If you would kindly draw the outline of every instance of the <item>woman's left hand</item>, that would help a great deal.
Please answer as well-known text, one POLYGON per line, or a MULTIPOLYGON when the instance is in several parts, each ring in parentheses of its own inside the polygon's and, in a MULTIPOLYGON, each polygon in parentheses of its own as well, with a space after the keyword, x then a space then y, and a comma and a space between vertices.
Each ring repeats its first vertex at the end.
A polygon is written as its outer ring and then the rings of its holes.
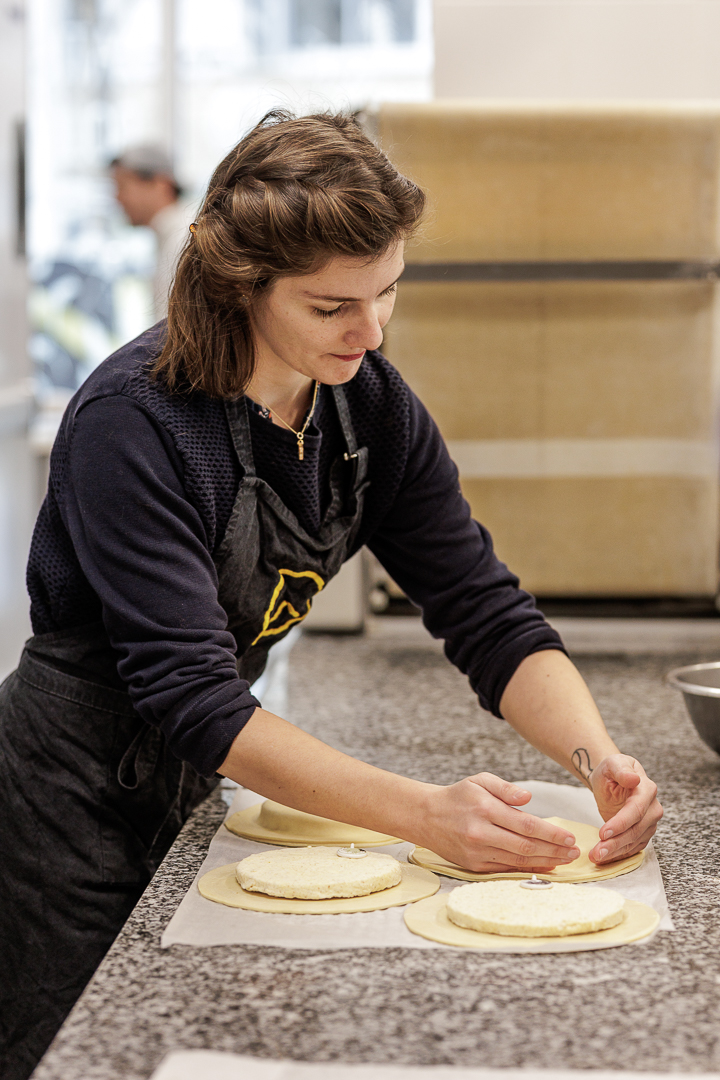
POLYGON ((624 754, 612 754, 603 759, 590 775, 590 786, 605 824, 600 828, 600 841, 589 853, 590 859, 597 864, 605 864, 631 855, 645 848, 654 833, 664 812, 657 798, 657 787, 647 776, 643 768, 637 760, 624 754))

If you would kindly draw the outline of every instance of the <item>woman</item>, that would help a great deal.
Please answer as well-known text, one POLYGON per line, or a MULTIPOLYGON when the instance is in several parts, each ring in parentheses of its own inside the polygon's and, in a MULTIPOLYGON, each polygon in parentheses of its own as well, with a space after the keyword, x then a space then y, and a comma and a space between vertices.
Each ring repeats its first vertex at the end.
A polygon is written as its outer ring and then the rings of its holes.
POLYGON ((403 267, 403 242, 419 222, 424 197, 346 117, 270 114, 230 153, 217 170, 178 267, 168 319, 111 357, 88 380, 68 407, 53 453, 50 484, 33 539, 28 575, 34 634, 2 692, 4 838, 4 1077, 25 1077, 114 937, 187 815, 222 775, 295 808, 404 837, 473 869, 550 868, 578 857, 571 833, 516 810, 530 795, 485 772, 448 787, 408 780, 347 757, 262 708, 248 688, 263 670, 269 648, 308 612, 312 598, 354 552, 366 543, 418 605, 432 634, 445 639, 448 657, 467 674, 482 703, 591 788, 606 824, 592 858, 605 863, 646 846, 662 812, 640 763, 619 753, 559 638, 494 554, 487 531, 472 521, 448 453, 430 416, 378 350, 403 267))

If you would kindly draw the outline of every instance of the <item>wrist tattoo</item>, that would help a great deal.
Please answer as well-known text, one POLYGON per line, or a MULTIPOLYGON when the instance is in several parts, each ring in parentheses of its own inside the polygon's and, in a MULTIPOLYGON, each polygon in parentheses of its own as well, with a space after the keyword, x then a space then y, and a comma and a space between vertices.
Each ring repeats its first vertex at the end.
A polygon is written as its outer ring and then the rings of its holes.
POLYGON ((583 780, 589 784, 592 771, 592 767, 589 752, 584 748, 578 748, 573 752, 571 760, 576 771, 583 780))

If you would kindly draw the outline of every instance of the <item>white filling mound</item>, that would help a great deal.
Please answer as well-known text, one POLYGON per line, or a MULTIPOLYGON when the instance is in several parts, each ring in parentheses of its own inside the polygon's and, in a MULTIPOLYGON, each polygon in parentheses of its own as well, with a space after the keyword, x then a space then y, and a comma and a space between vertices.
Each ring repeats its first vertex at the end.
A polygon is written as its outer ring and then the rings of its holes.
POLYGON ((624 897, 615 890, 554 882, 552 889, 536 890, 522 888, 518 880, 499 880, 463 885, 452 890, 447 901, 447 917, 457 925, 482 932, 511 936, 531 937, 542 936, 566 936, 591 932, 615 926, 623 920, 624 897))
POLYGON ((237 880, 244 890, 279 897, 301 899, 317 899, 364 896, 398 885, 401 880, 401 866, 392 856, 369 852, 364 858, 354 859, 337 856, 335 848, 309 847, 297 849, 285 849, 252 855, 239 862, 236 869, 237 880))

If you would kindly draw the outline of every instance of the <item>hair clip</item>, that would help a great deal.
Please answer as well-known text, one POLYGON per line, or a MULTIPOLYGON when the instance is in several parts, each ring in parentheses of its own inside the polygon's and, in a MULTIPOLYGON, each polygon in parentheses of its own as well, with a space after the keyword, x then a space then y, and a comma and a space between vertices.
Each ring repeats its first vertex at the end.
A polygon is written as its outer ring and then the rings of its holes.
POLYGON ((194 235, 196 232, 197 226, 197 222, 192 222, 189 226, 189 231, 194 235))

